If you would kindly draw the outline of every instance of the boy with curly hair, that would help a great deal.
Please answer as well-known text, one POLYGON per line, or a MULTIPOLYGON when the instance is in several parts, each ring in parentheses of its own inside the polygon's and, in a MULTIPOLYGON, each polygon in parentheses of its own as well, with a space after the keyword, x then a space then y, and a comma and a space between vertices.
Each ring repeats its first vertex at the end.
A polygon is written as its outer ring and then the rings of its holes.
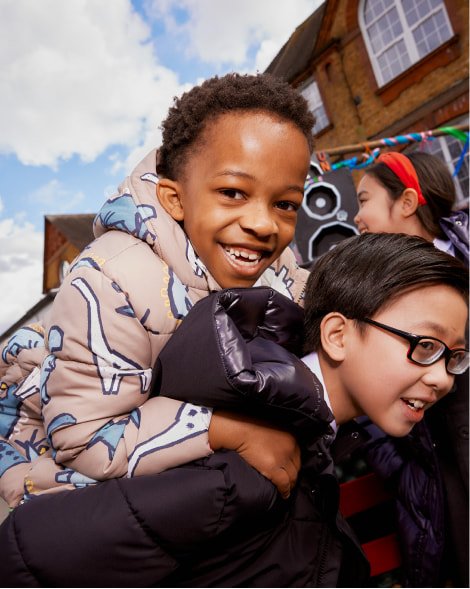
MULTIPOLYGON (((211 454, 211 438, 228 435, 228 421, 213 415, 211 408, 150 395, 151 371, 161 350, 195 302, 220 288, 269 285, 300 304, 307 273, 298 267, 294 255, 287 246, 292 241, 310 159, 314 119, 304 99, 286 83, 268 75, 229 75, 211 78, 175 100, 163 125, 163 142, 159 150, 154 149, 121 184, 117 193, 106 201, 94 222, 95 240, 78 256, 56 297, 46 325, 46 354, 41 367, 40 396, 28 394, 28 404, 33 402, 37 419, 33 428, 17 427, 25 400, 20 382, 8 381, 8 398, 16 396, 3 431, 0 490, 12 508, 23 499, 54 488, 82 487, 106 479, 154 473, 211 454), (22 450, 41 439, 41 457, 27 461, 22 450), (46 431, 41 426, 41 410, 46 431)), ((230 436, 229 447, 242 448, 244 457, 263 471, 288 496, 299 466, 299 451, 292 436, 263 430, 262 426, 236 424, 239 437, 230 436), (288 472, 260 462, 259 444, 266 434, 271 440, 273 465, 280 460, 291 465, 288 472), (244 443, 256 433, 261 436, 250 450, 244 443)), ((5 358, 10 364, 21 363, 19 355, 7 354, 5 358)))

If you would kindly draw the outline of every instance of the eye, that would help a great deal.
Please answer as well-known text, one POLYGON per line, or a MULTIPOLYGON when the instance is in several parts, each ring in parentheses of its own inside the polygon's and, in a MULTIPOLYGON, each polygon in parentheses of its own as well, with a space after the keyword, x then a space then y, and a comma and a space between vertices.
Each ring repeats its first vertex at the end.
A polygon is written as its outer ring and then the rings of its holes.
POLYGON ((225 196, 229 198, 229 199, 240 200, 244 198, 244 193, 234 188, 226 188, 228 189, 223 189, 219 190, 220 193, 225 196))
POLYGON ((421 339, 414 350, 413 355, 413 359, 419 362, 423 362, 427 364, 432 362, 441 355, 444 348, 444 344, 436 340, 430 339, 421 339))
POLYGON ((433 340, 420 340, 418 344, 418 348, 419 347, 424 351, 431 353, 438 349, 439 349, 443 346, 438 342, 433 340))
POLYGON ((276 207, 289 212, 297 212, 300 206, 299 204, 291 201, 278 201, 280 202, 276 203, 276 207))
POLYGON ((466 357, 467 359, 469 352, 464 349, 458 349, 456 350, 451 350, 454 361, 458 363, 462 362, 466 357))

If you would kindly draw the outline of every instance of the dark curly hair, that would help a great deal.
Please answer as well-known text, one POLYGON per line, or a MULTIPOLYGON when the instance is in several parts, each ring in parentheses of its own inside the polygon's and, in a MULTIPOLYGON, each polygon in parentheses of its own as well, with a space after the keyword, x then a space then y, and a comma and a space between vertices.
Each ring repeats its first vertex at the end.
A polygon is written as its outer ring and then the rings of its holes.
POLYGON ((215 76, 194 87, 179 98, 174 97, 174 103, 162 125, 163 141, 158 153, 156 171, 159 176, 175 180, 181 172, 182 165, 197 142, 209 121, 222 114, 235 110, 252 110, 265 111, 296 125, 306 137, 311 151, 313 147, 312 130, 315 120, 305 99, 287 83, 269 74, 245 75, 231 73, 221 77, 215 76))

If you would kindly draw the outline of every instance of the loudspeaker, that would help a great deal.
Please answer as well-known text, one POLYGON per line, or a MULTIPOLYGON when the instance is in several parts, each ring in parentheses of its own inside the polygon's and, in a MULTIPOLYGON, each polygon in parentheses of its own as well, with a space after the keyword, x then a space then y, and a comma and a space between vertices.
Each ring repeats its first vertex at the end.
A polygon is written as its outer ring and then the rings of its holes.
POLYGON ((305 186, 304 198, 300 210, 299 208, 294 248, 301 259, 301 264, 307 265, 319 256, 325 253, 341 241, 359 233, 352 220, 357 212, 356 192, 350 169, 342 168, 324 173, 321 168, 316 162, 312 161, 309 174, 305 186))

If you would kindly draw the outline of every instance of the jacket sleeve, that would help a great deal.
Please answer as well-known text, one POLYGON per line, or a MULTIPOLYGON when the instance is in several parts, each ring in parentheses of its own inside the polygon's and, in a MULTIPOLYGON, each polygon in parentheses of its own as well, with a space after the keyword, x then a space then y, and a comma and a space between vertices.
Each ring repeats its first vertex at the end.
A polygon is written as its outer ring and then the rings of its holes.
POLYGON ((273 485, 234 452, 218 452, 206 459, 155 475, 107 481, 93 488, 38 497, 17 508, 0 527, 0 548, 2 555, 2 586, 70 586, 71 577, 75 586, 116 587, 152 587, 185 564, 192 551, 217 538, 234 525, 243 525, 254 518, 286 508, 286 502, 280 499, 273 485), (47 529, 47 550, 44 550, 44 535, 47 529))
POLYGON ((39 408, 39 367, 44 354, 44 339, 42 325, 32 323, 17 330, 1 349, 0 368, 0 495, 10 507, 16 506, 23 497, 26 479, 30 469, 31 462, 46 451, 49 446, 45 436, 39 408))
POLYGON ((17 360, 17 354, 12 355, 9 350, 8 343, 1 349, 0 368, 0 497, 11 507, 17 505, 23 496, 23 483, 25 475, 29 467, 29 461, 23 453, 11 441, 12 435, 20 417, 20 401, 16 395, 24 377, 17 360))
POLYGON ((304 448, 315 445, 319 436, 333 434, 329 423, 334 419, 323 398, 322 386, 317 378, 299 358, 302 340, 303 314, 299 306, 271 288, 258 287, 246 289, 230 289, 214 293, 196 303, 174 335, 161 352, 156 362, 154 387, 160 394, 173 397, 187 402, 208 403, 215 407, 251 415, 293 431, 304 448), (198 346, 189 347, 186 342, 197 339, 198 346))
POLYGON ((47 328, 47 355, 42 365, 41 384, 42 409, 47 432, 51 439, 56 461, 92 478, 100 480, 127 475, 151 474, 211 454, 207 433, 211 415, 210 409, 166 398, 149 398, 149 389, 154 361, 164 343, 172 334, 179 322, 172 314, 167 302, 168 281, 163 272, 155 272, 155 255, 148 246, 140 242, 140 246, 131 247, 122 252, 106 273, 93 261, 82 260, 65 280, 55 300, 47 328), (117 279, 113 274, 115 266, 122 270, 117 279))

